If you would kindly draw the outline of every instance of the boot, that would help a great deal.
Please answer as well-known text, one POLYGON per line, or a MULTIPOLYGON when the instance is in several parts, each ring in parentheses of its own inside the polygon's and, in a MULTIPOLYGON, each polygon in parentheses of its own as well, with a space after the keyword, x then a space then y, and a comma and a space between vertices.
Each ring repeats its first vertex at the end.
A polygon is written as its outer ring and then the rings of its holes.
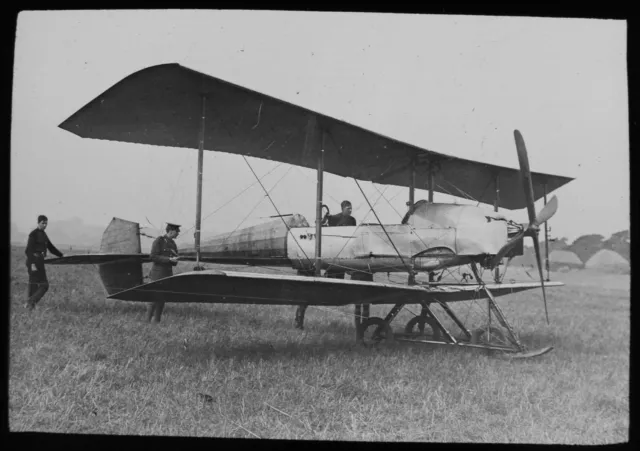
POLYGON ((155 308, 154 322, 159 323, 161 319, 161 317, 164 307, 165 302, 157 302, 155 308))
POLYGON ((150 302, 147 308, 146 317, 146 321, 149 322, 150 322, 154 314, 155 308, 155 304, 154 302, 150 302))

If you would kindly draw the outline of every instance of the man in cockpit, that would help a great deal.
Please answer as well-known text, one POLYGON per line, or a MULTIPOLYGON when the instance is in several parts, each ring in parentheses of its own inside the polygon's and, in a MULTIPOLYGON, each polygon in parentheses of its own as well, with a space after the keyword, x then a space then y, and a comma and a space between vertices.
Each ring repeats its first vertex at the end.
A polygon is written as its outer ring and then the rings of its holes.
POLYGON ((351 216, 352 208, 351 202, 345 199, 341 204, 342 212, 338 214, 334 215, 326 215, 325 220, 327 221, 327 225, 331 227, 336 226, 355 226, 356 222, 355 217, 351 216))
MULTIPOLYGON (((351 201, 345 200, 341 204, 342 212, 338 214, 325 216, 328 227, 351 226, 356 226, 356 219, 351 215, 352 209, 351 201)), ((330 278, 335 278, 344 279, 345 273, 344 269, 337 267, 329 267, 325 272, 325 277, 330 278)))

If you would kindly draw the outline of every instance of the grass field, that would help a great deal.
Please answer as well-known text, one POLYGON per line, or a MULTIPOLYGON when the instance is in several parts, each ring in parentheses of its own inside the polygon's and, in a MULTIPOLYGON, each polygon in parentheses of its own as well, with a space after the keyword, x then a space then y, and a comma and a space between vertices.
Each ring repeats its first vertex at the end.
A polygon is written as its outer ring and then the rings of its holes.
MULTIPOLYGON (((304 333, 293 328, 294 307, 221 305, 167 305, 160 325, 143 322, 145 305, 106 300, 96 271, 92 266, 47 267, 51 288, 34 312, 24 310, 27 277, 21 248, 12 251, 10 336, 9 425, 11 430, 73 433, 233 437, 329 440, 600 444, 627 442, 629 424, 630 276, 600 274, 583 271, 552 275, 552 279, 565 281, 568 285, 548 291, 551 326, 546 326, 540 293, 536 290, 498 298, 508 318, 517 325, 524 343, 556 346, 552 353, 530 360, 508 361, 478 350, 403 343, 386 344, 371 350, 355 345, 352 308, 308 308, 304 333)), ((389 307, 373 307, 371 316, 384 316, 389 307)))

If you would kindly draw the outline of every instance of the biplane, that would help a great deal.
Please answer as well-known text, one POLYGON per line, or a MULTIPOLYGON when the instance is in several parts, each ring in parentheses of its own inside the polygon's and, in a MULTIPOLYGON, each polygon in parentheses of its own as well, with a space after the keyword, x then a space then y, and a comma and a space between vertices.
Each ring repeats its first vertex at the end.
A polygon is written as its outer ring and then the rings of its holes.
POLYGON ((48 259, 47 264, 95 264, 109 299, 152 303, 160 292, 165 302, 266 304, 297 306, 299 328, 307 306, 354 306, 356 339, 366 344, 395 340, 489 349, 517 357, 539 356, 553 349, 549 346, 529 351, 507 319, 495 298, 522 291, 541 288, 546 312, 546 288, 562 286, 562 282, 544 281, 539 242, 540 227, 543 223, 547 240, 547 221, 555 214, 558 204, 555 196, 547 203, 547 195, 574 179, 567 177, 530 171, 525 143, 519 131, 514 132, 519 170, 460 158, 415 146, 175 63, 152 66, 131 74, 102 93, 58 126, 83 138, 198 150, 197 189, 194 248, 180 251, 180 260, 196 262, 194 269, 145 284, 142 267, 151 258, 140 250, 141 225, 115 217, 104 232, 99 253, 48 259), (272 221, 201 241, 202 174, 204 150, 265 159, 313 169, 317 172, 316 214, 315 225, 299 214, 277 214, 272 221), (329 210, 323 203, 323 172, 362 181, 409 188, 406 215, 395 224, 382 224, 362 189, 362 194, 379 222, 337 227, 322 225, 329 210), (540 282, 505 282, 500 277, 501 266, 513 256, 522 255, 524 237, 533 239, 540 282), (298 274, 265 274, 204 268, 205 263, 294 268, 298 274), (451 194, 447 187, 494 208, 491 216, 478 206, 433 202, 433 192, 451 194), (466 301, 482 301, 484 318, 470 326, 456 311, 455 306, 466 301), (421 307, 399 332, 390 326, 400 311, 412 304, 421 307), (448 283, 436 275, 462 266, 470 268, 469 279, 448 283), (516 223, 497 213, 499 208, 513 210, 527 207, 529 223, 516 223), (375 273, 406 273, 406 284, 373 281, 375 273), (391 305, 386 317, 370 317, 370 305, 391 305), (328 268, 339 268, 351 276, 341 279, 322 277, 328 268), (428 199, 415 200, 416 187, 428 190, 428 199), (543 198, 546 205, 536 214, 534 202, 543 198), (493 280, 484 280, 485 269, 493 280))

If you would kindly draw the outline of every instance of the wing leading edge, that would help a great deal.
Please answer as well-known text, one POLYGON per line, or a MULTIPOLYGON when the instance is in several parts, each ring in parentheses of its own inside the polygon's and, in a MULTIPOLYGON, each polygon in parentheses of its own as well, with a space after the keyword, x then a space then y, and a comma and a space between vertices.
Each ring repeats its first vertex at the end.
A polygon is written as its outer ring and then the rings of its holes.
MULTIPOLYGON (((483 203, 492 204, 495 198, 491 187, 498 175, 500 190, 500 208, 519 209, 526 206, 518 170, 445 155, 381 135, 357 126, 173 63, 153 66, 138 71, 120 81, 91 101, 58 126, 81 137, 171 147, 198 148, 203 96, 209 99, 205 105, 206 127, 204 141, 205 149, 256 157, 316 169, 316 157, 304 151, 306 131, 313 115, 327 134, 324 150, 324 169, 336 175, 398 186, 409 186, 414 158, 419 162, 415 176, 416 186, 425 186, 428 178, 428 164, 434 168, 434 190, 445 194, 460 191, 483 203)), ((574 178, 542 173, 532 173, 535 201, 544 196, 545 183, 548 195, 574 178)))
MULTIPOLYGON (((275 305, 313 305, 338 306, 358 303, 385 304, 431 302, 438 300, 444 302, 463 301, 485 296, 479 285, 457 285, 407 286, 376 282, 369 282, 288 275, 276 275, 214 270, 206 270, 183 273, 162 279, 113 294, 108 298, 128 301, 149 302, 160 299, 169 302, 229 303, 275 305)), ((539 283, 514 283, 510 284, 486 284, 494 296, 498 296, 541 287, 539 283)), ((559 282, 547 282, 544 287, 555 287, 565 285, 559 282)))

